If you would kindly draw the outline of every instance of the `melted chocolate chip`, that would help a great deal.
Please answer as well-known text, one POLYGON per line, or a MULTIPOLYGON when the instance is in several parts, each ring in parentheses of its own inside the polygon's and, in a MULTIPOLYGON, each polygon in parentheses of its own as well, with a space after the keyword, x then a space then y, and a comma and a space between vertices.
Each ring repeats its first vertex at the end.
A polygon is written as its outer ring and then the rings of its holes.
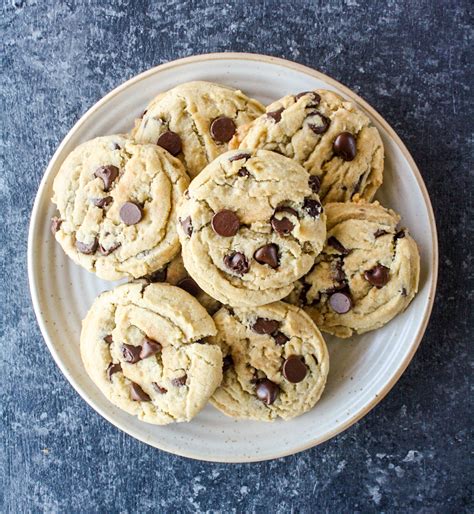
POLYGON ((273 320, 265 318, 257 318, 254 324, 252 325, 251 329, 258 334, 271 334, 277 331, 280 326, 280 322, 276 320, 273 320))
POLYGON ((201 291, 201 289, 195 281, 190 277, 186 277, 182 279, 176 285, 190 294, 195 297, 198 296, 201 291))
POLYGON ((125 224, 131 226, 129 225, 134 225, 141 221, 143 215, 141 207, 137 204, 133 202, 125 202, 122 206, 119 212, 120 217, 125 224))
POLYGON ((108 248, 104 248, 100 243, 99 247, 99 251, 101 255, 106 256, 110 255, 110 254, 121 246, 121 244, 119 241, 108 248))
POLYGON ((321 205, 317 200, 309 198, 305 198, 303 205, 303 208, 311 217, 316 218, 320 215, 322 211, 322 207, 321 205))
POLYGON ((369 270, 365 271, 364 276, 369 283, 377 288, 381 288, 387 284, 390 278, 390 269, 382 265, 379 264, 369 270))
POLYGON ((144 338, 144 341, 140 351, 139 356, 140 359, 144 359, 149 357, 159 352, 161 352, 162 348, 162 345, 158 342, 152 339, 148 338, 144 338))
POLYGON ((224 256, 223 260, 225 265, 230 269, 239 275, 243 275, 249 271, 249 265, 248 261, 246 257, 243 253, 239 252, 232 252, 234 253, 224 256))
POLYGON ((191 237, 193 230, 192 220, 190 216, 189 216, 183 220, 179 220, 183 230, 185 234, 189 237, 191 237))
POLYGON ((312 191, 317 194, 319 191, 321 186, 321 182, 320 178, 316 175, 311 175, 308 180, 308 184, 312 191))
POLYGON ((243 167, 238 171, 237 175, 241 177, 246 177, 251 175, 247 169, 248 168, 243 167))
POLYGON ((231 237, 235 235, 238 231, 240 226, 240 221, 236 213, 230 210, 225 209, 216 213, 213 217, 211 223, 213 229, 215 233, 223 237, 231 237))
POLYGON ((293 209, 289 207, 277 207, 273 216, 270 221, 272 227, 278 234, 286 236, 286 235, 290 234, 293 229, 295 225, 289 218, 285 217, 278 219, 275 215, 280 212, 286 212, 297 217, 298 217, 298 213, 293 209))
POLYGON ((285 360, 282 367, 282 372, 284 376, 289 382, 294 383, 298 383, 302 381, 306 376, 308 370, 301 356, 293 355, 285 360))
POLYGON ((225 116, 217 117, 211 124, 210 129, 211 137, 217 142, 225 143, 231 140, 236 130, 235 124, 233 120, 225 116))
POLYGON ((90 255, 95 253, 97 249, 98 245, 98 240, 99 239, 95 238, 94 239, 91 243, 87 244, 82 242, 78 240, 76 240, 76 247, 78 251, 84 254, 90 255))
POLYGON ((406 288, 402 288, 401 292, 401 296, 405 297, 407 296, 407 292, 406 288))
POLYGON ((229 158, 229 162, 232 162, 243 159, 247 160, 248 159, 251 157, 251 154, 245 152, 241 152, 239 153, 234 155, 230 157, 229 158))
POLYGON ((272 119, 277 123, 281 120, 281 115, 284 110, 284 108, 283 107, 271 112, 267 112, 267 116, 272 119))
POLYGON ((276 399, 278 395, 279 390, 279 386, 273 382, 267 379, 263 379, 258 381, 256 385, 256 394, 259 399, 266 404, 269 405, 273 404, 276 399))
POLYGON ((163 148, 168 151, 171 155, 176 156, 181 152, 182 148, 182 144, 180 136, 176 133, 171 131, 167 131, 160 135, 157 141, 157 145, 163 148))
MULTIPOLYGON (((303 91, 305 92, 301 92, 295 95, 294 96, 295 101, 297 101, 304 96, 314 93, 311 91, 303 91)), ((318 95, 317 95, 318 97, 320 96, 318 95)))
POLYGON ((341 158, 346 161, 352 161, 356 157, 357 151, 357 147, 355 137, 349 132, 341 132, 335 139, 333 143, 333 150, 335 154, 341 158))
POLYGON ((225 372, 233 366, 233 359, 231 355, 229 354, 223 358, 223 372, 225 372))
POLYGON ((97 168, 93 175, 96 177, 102 179, 103 183, 103 190, 107 193, 110 189, 112 184, 119 175, 119 168, 113 165, 108 165, 97 168))
POLYGON ((103 339, 105 343, 109 345, 113 343, 113 340, 112 335, 108 335, 103 338, 103 339))
POLYGON ((175 378, 171 380, 172 385, 176 387, 180 387, 185 385, 187 380, 187 376, 185 373, 183 376, 175 378))
POLYGON ((345 256, 349 254, 350 250, 347 249, 340 243, 338 239, 333 236, 332 236, 328 238, 327 243, 327 244, 331 246, 339 253, 345 256))
POLYGON ((405 232, 403 229, 401 230, 395 234, 394 239, 395 240, 400 239, 405 237, 405 232))
POLYGON ((51 217, 51 222, 50 229, 51 227, 51 232, 53 235, 57 233, 60 229, 60 227, 63 221, 57 217, 53 217, 52 219, 51 217))
POLYGON ((122 371, 121 365, 122 364, 118 363, 115 364, 111 362, 107 368, 106 373, 109 380, 110 381, 113 374, 117 372, 122 371))
POLYGON ((254 254, 254 258, 258 263, 262 264, 266 264, 270 266, 270 267, 274 269, 278 268, 279 264, 278 251, 279 250, 278 245, 272 243, 263 246, 256 250, 254 254))
POLYGON ((107 206, 113 202, 113 197, 111 196, 106 196, 108 197, 98 198, 94 199, 93 202, 94 206, 101 208, 103 208, 107 206))
POLYGON ((123 343, 121 349, 122 355, 124 359, 127 363, 133 364, 137 362, 141 359, 140 355, 142 348, 141 346, 136 346, 123 343))
POLYGON ((132 400, 137 401, 151 401, 151 400, 150 396, 136 383, 132 382, 130 384, 130 392, 132 400))
POLYGON ((166 388, 159 386, 156 382, 152 382, 152 386, 155 391, 160 394, 164 394, 168 391, 166 388))
POLYGON ((377 238, 382 236, 388 234, 388 232, 384 230, 380 229, 379 229, 374 233, 374 237, 377 238))
POLYGON ((275 344, 282 346, 287 342, 290 340, 289 339, 286 335, 279 331, 276 332, 272 334, 274 335, 272 337, 274 338, 275 344))
POLYGON ((332 294, 329 298, 329 303, 331 307, 336 313, 340 314, 344 314, 348 312, 352 307, 352 302, 351 298, 349 294, 343 291, 339 291, 332 294))
POLYGON ((314 133, 319 135, 323 134, 327 131, 329 127, 331 122, 329 118, 318 112, 312 112, 307 118, 308 122, 308 126, 314 133))

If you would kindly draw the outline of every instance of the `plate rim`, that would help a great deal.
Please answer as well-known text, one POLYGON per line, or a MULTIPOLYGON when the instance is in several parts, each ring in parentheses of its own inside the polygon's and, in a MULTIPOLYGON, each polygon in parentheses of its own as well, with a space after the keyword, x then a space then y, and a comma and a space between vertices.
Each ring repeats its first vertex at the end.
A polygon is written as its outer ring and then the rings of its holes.
POLYGON ((348 429, 372 410, 388 393, 398 381, 407 368, 418 348, 424 335, 432 312, 436 290, 438 274, 438 241, 435 217, 430 198, 421 174, 413 158, 401 139, 387 121, 367 102, 356 93, 340 82, 325 74, 308 66, 282 58, 257 53, 239 52, 218 52, 194 55, 162 63, 136 75, 120 84, 90 107, 77 121, 62 140, 48 163, 38 187, 30 217, 27 246, 27 265, 29 288, 36 319, 45 342, 55 362, 65 377, 75 390, 94 410, 118 429, 148 445, 178 456, 210 462, 233 463, 245 463, 271 460, 295 454, 323 443, 348 429), (49 336, 42 315, 37 290, 37 280, 34 263, 33 241, 36 227, 39 219, 38 212, 46 183, 63 149, 79 128, 100 108, 118 94, 155 73, 193 63, 206 62, 214 60, 247 60, 279 65, 288 69, 308 75, 323 81, 339 90, 350 99, 354 100, 380 124, 401 151, 415 177, 422 194, 427 209, 432 241, 431 255, 432 267, 432 276, 429 284, 428 303, 424 310, 422 322, 409 351, 389 381, 383 388, 365 407, 334 429, 319 437, 313 438, 310 442, 292 449, 262 457, 240 456, 236 458, 221 456, 216 457, 198 452, 190 453, 174 448, 164 447, 134 433, 134 430, 119 426, 113 417, 103 412, 77 383, 62 362, 49 336))

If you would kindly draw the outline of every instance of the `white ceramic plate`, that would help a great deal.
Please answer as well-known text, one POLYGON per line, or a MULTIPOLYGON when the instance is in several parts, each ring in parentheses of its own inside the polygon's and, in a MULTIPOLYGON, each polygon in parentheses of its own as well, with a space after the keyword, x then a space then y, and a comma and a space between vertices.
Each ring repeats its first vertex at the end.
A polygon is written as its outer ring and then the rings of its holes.
POLYGON ((396 382, 412 358, 421 340, 432 308, 437 276, 437 243, 435 223, 430 201, 419 171, 402 142, 380 115, 358 96, 332 79, 311 69, 285 60, 260 55, 227 53, 196 56, 167 63, 134 77, 104 97, 79 120, 63 141, 53 157, 41 182, 32 213, 28 245, 28 267, 31 293, 38 322, 47 345, 60 369, 78 392, 94 409, 117 427, 143 442, 172 453, 202 460, 240 462, 270 459, 294 453, 321 443, 349 427, 377 404, 396 382), (79 352, 81 321, 93 300, 101 291, 112 288, 114 284, 102 281, 71 262, 50 234, 50 218, 55 213, 50 201, 53 179, 66 156, 79 144, 96 136, 129 131, 136 117, 157 93, 184 82, 197 79, 219 82, 238 88, 266 104, 287 94, 318 88, 332 89, 356 102, 369 116, 381 132, 386 152, 384 184, 377 196, 380 201, 402 214, 402 223, 409 227, 419 246, 421 254, 420 291, 406 311, 380 330, 346 341, 327 338, 331 358, 328 384, 321 400, 312 411, 292 421, 272 423, 235 421, 209 406, 190 423, 158 427, 141 422, 110 404, 88 377, 82 365, 79 352))

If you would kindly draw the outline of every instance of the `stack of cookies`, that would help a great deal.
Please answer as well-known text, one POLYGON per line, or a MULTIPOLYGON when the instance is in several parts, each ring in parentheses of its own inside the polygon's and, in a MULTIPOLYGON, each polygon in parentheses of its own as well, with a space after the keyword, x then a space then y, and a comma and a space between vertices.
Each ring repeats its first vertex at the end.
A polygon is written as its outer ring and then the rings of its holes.
POLYGON ((323 392, 329 369, 328 351, 320 330, 342 338, 380 328, 408 306, 418 289, 419 257, 417 246, 406 228, 398 227, 400 216, 372 200, 383 178, 384 152, 381 136, 364 113, 332 91, 319 90, 290 95, 264 108, 259 102, 232 88, 205 82, 191 82, 160 94, 151 102, 129 135, 103 136, 82 144, 66 158, 55 180, 53 201, 60 212, 52 221, 52 231, 70 259, 106 280, 128 279, 127 283, 104 293, 95 300, 82 324, 81 353, 86 372, 111 402, 144 421, 157 424, 190 421, 208 402, 231 417, 260 420, 291 419, 313 408, 323 392))

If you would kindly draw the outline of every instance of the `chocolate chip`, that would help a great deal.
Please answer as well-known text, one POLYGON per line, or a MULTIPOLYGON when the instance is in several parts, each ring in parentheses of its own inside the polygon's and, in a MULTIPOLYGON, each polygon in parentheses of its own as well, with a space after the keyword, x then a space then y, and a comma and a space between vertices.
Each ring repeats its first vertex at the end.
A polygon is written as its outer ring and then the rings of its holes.
POLYGON ((162 345, 158 342, 152 339, 145 337, 140 351, 139 356, 140 359, 144 359, 149 357, 161 351, 162 349, 162 345))
POLYGON ((355 184, 353 188, 353 192, 352 195, 353 195, 357 194, 360 190, 361 185, 364 178, 364 174, 360 175, 358 180, 356 184, 355 184))
POLYGON ((402 288, 401 292, 401 296, 405 297, 407 296, 407 292, 406 288, 402 288))
POLYGON ((190 216, 189 216, 183 220, 179 220, 183 230, 185 234, 189 237, 191 237, 193 230, 192 220, 190 216))
POLYGON ((225 265, 239 275, 243 275, 249 271, 249 265, 248 261, 246 257, 243 253, 239 252, 232 252, 234 253, 224 256, 223 260, 225 265))
POLYGON ((320 95, 312 91, 306 91, 304 92, 298 93, 298 94, 294 96, 295 101, 297 101, 304 96, 308 95, 312 95, 312 103, 315 107, 319 103, 321 99, 320 95))
POLYGON ((382 236, 388 234, 388 232, 384 230, 380 229, 379 229, 374 233, 374 237, 377 238, 382 236))
POLYGON ((182 279, 176 285, 190 294, 195 297, 201 292, 201 290, 197 283, 190 277, 186 277, 182 279))
POLYGON ((231 140, 236 130, 235 124, 233 120, 225 116, 221 116, 213 120, 210 127, 210 132, 213 139, 218 142, 225 143, 231 140))
POLYGON ((348 313, 352 306, 352 301, 350 296, 347 292, 339 291, 332 294, 329 298, 329 303, 332 308, 336 313, 341 314, 348 313))
POLYGON ((113 142, 115 143, 112 143, 112 149, 115 150, 120 150, 121 148, 121 146, 117 143, 113 142))
POLYGON ((238 171, 237 175, 241 177, 246 177, 251 175, 247 169, 248 168, 243 167, 238 171))
POLYGON ((381 288, 387 284, 389 280, 390 269, 382 265, 379 264, 367 271, 365 271, 364 276, 367 281, 371 284, 377 288, 381 288))
POLYGON ((258 334, 271 334, 277 331, 280 326, 280 322, 276 320, 273 320, 265 318, 257 318, 254 324, 252 325, 251 329, 258 334))
POLYGON ((316 200, 309 198, 305 198, 303 205, 303 207, 311 217, 316 218, 320 215, 322 211, 322 207, 320 203, 316 200))
POLYGON ((96 177, 102 179, 104 187, 103 188, 104 191, 107 192, 110 190, 112 184, 119 174, 119 168, 113 165, 108 165, 97 168, 93 175, 96 177))
POLYGON ((103 256, 107 256, 110 255, 110 254, 121 246, 121 244, 122 243, 119 242, 115 243, 107 249, 105 248, 100 244, 99 247, 99 251, 103 256))
POLYGON ((229 162, 232 162, 243 159, 247 160, 248 159, 251 157, 251 154, 244 152, 242 152, 229 157, 229 162))
POLYGON ((273 404, 277 397, 279 390, 279 386, 273 382, 267 379, 263 379, 257 382, 256 389, 256 394, 259 399, 266 404, 269 405, 273 404))
POLYGON ((110 381, 113 374, 117 372, 122 371, 121 365, 122 364, 118 363, 115 364, 111 362, 107 368, 106 373, 109 380, 110 381))
POLYGON ((130 392, 132 400, 137 401, 151 401, 151 400, 150 396, 136 383, 132 382, 130 384, 130 392))
POLYGON ((160 394, 164 394, 168 391, 166 388, 159 386, 156 382, 152 382, 152 386, 155 391, 160 394))
POLYGON ((50 226, 52 234, 54 235, 58 232, 63 221, 57 217, 53 217, 52 219, 51 217, 51 224, 50 226))
POLYGON ((333 150, 335 154, 341 158, 346 161, 352 161, 356 157, 357 151, 357 147, 355 137, 349 132, 341 132, 335 139, 333 143, 333 150))
POLYGON ((272 243, 263 246, 257 249, 254 254, 254 258, 258 263, 262 264, 266 264, 270 266, 270 267, 274 269, 278 268, 279 264, 278 251, 278 245, 272 243))
POLYGON ((233 366, 233 359, 231 355, 229 354, 223 358, 223 372, 225 372, 233 366))
POLYGON ((107 206, 114 201, 112 196, 108 196, 106 197, 93 199, 92 202, 96 207, 103 208, 107 206))
POLYGON ((109 345, 113 343, 113 340, 112 335, 108 335, 103 338, 103 339, 105 343, 109 345))
POLYGON ((167 275, 167 269, 166 267, 162 269, 154 272, 150 274, 145 277, 148 281, 153 283, 158 282, 162 282, 166 281, 167 275))
POLYGON ((295 225, 291 220, 286 217, 279 219, 274 216, 280 212, 286 212, 294 216, 298 217, 298 213, 293 209, 289 207, 277 207, 274 214, 270 220, 272 228, 280 235, 287 235, 291 232, 295 225))
POLYGON ((339 241, 336 237, 332 236, 328 238, 327 243, 327 244, 331 246, 339 253, 346 256, 350 253, 350 250, 346 249, 339 241))
POLYGON ((157 145, 163 148, 168 151, 171 155, 176 156, 181 152, 182 148, 182 144, 180 136, 176 133, 171 131, 167 131, 160 135, 157 141, 157 145))
POLYGON ((312 112, 307 118, 308 127, 315 133, 319 135, 325 133, 328 129, 330 125, 331 121, 329 118, 318 112, 312 112))
POLYGON ((400 239, 405 237, 405 232, 403 229, 401 230, 395 234, 394 238, 395 240, 400 239))
POLYGON ((271 118, 277 123, 281 120, 281 115, 284 110, 284 108, 283 107, 271 112, 266 113, 268 114, 266 115, 271 118))
POLYGON ((318 193, 320 189, 321 186, 321 182, 320 178, 316 175, 311 175, 308 180, 308 184, 311 189, 314 193, 318 193))
POLYGON ((142 348, 141 346, 136 346, 123 343, 121 349, 122 355, 124 359, 127 363, 133 364, 137 362, 141 359, 140 355, 142 348))
POLYGON ((274 338, 275 342, 275 344, 282 346, 287 342, 290 340, 289 339, 286 335, 279 331, 278 331, 274 333, 272 337, 274 338))
POLYGON ((341 260, 337 260, 335 263, 334 268, 332 271, 332 277, 335 281, 340 282, 344 282, 346 278, 343 269, 343 263, 342 258, 341 260))
POLYGON ((88 255, 93 254, 96 252, 98 245, 98 241, 97 237, 95 238, 94 238, 92 242, 88 244, 82 242, 78 240, 76 240, 76 247, 78 250, 80 252, 88 255))
POLYGON ((234 212, 230 210, 225 209, 216 213, 213 217, 211 223, 213 229, 215 233, 221 236, 226 237, 231 237, 235 235, 238 231, 240 226, 240 221, 238 217, 234 212))
POLYGON ((141 207, 137 204, 133 202, 125 202, 121 208, 119 213, 120 217, 125 224, 130 226, 137 224, 141 220, 143 215, 141 207))
POLYGON ((187 380, 187 376, 186 374, 182 376, 175 378, 171 380, 172 385, 177 386, 175 387, 180 387, 185 385, 187 380))
POLYGON ((294 383, 298 383, 302 381, 305 377, 308 370, 301 356, 293 355, 285 360, 282 367, 282 372, 284 376, 289 382, 294 383))

